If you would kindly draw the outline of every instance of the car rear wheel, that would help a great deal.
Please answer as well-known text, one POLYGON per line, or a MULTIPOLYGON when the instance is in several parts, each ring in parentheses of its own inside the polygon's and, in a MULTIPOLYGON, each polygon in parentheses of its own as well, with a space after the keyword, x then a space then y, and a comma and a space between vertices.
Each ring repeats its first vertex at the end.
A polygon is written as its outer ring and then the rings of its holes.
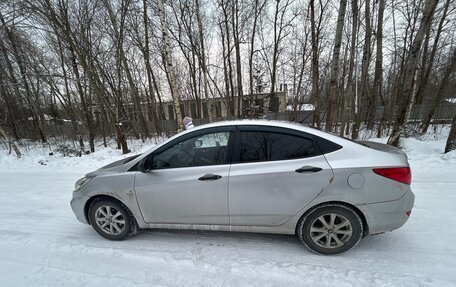
POLYGON ((319 254, 338 254, 346 251, 352 248, 358 243, 362 236, 363 232, 363 224, 361 219, 357 213, 351 208, 347 206, 338 204, 325 204, 315 208, 303 216, 298 224, 297 233, 300 240, 311 250, 319 254))
POLYGON ((111 240, 121 240, 132 236, 136 231, 136 225, 132 214, 124 204, 111 200, 106 200, 104 199, 96 201, 92 204, 89 212, 90 222, 93 228, 102 236, 111 240))

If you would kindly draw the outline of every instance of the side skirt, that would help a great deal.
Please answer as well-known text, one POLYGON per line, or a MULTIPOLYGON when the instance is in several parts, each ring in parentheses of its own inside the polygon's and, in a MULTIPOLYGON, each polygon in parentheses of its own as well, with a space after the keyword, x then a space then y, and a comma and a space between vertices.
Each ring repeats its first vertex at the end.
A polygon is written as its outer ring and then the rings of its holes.
POLYGON ((215 231, 240 232, 261 233, 284 234, 295 234, 295 229, 290 227, 285 224, 281 226, 268 227, 262 226, 246 226, 224 225, 207 225, 185 224, 165 224, 156 223, 152 224, 149 224, 149 228, 154 229, 177 229, 192 230, 215 231))

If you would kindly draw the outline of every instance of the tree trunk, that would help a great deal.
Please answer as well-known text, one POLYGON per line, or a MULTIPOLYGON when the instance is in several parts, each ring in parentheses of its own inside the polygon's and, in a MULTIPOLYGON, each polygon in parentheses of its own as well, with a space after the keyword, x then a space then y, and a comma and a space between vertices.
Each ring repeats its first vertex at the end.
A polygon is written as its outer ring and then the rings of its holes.
MULTIPOLYGON (((229 117, 234 116, 234 108, 233 104, 232 99, 230 96, 231 92, 229 78, 230 80, 228 65, 229 64, 226 58, 230 57, 229 50, 225 41, 225 33, 224 31, 221 22, 219 26, 220 28, 222 46, 223 64, 224 79, 225 93, 225 102, 227 102, 227 113, 229 117)), ((210 108, 209 103, 208 101, 208 109, 210 108)))
POLYGON ((250 46, 249 55, 249 96, 253 96, 254 92, 253 81, 253 60, 255 52, 255 46, 254 44, 257 31, 257 27, 261 12, 267 1, 263 1, 260 6, 260 0, 255 0, 254 5, 254 16, 252 29, 249 46, 250 46))
POLYGON ((230 93, 226 96, 229 100, 229 108, 231 116, 236 116, 235 95, 235 90, 233 76, 233 66, 231 57, 232 53, 231 38, 232 40, 230 29, 229 20, 230 20, 229 16, 228 5, 233 2, 228 1, 224 3, 222 2, 223 15, 224 17, 223 21, 225 33, 222 32, 222 37, 224 34, 225 39, 221 41, 225 43, 226 59, 226 69, 227 69, 226 73, 227 83, 229 84, 229 88, 227 91, 230 93))
POLYGON ((143 55, 145 63, 147 74, 148 86, 149 92, 149 96, 151 100, 152 107, 151 111, 156 131, 158 136, 161 136, 162 133, 160 124, 157 113, 157 107, 154 90, 152 78, 152 69, 150 61, 150 56, 149 33, 149 27, 148 20, 149 22, 147 11, 148 7, 147 6, 147 0, 143 0, 143 10, 144 32, 145 33, 144 50, 143 55))
MULTIPOLYGON (((209 90, 208 73, 206 59, 206 54, 204 38, 203 27, 201 16, 201 9, 200 5, 199 0, 195 0, 196 7, 196 11, 198 26, 199 41, 201 51, 198 53, 198 57, 200 62, 201 69, 203 74, 203 85, 205 98, 207 104, 209 101, 209 90)), ((208 119, 209 123, 213 121, 213 117, 211 109, 208 108, 208 119)))
POLYGON ((76 117, 74 109, 72 102, 69 86, 64 56, 63 49, 60 36, 56 34, 59 50, 60 62, 63 74, 64 80, 64 85, 67 99, 68 107, 68 111, 70 116, 72 129, 72 140, 75 141, 77 140, 78 129, 77 128, 76 117))
POLYGON ((76 55, 72 46, 69 47, 71 56, 72 66, 75 77, 76 84, 79 95, 84 116, 87 129, 89 135, 89 144, 91 148, 91 152, 95 152, 94 147, 93 141, 90 140, 94 138, 94 132, 95 126, 93 121, 93 117, 82 86, 81 79, 77 62, 76 55))
POLYGON ((234 44, 235 52, 236 73, 237 91, 237 115, 239 119, 242 115, 242 109, 243 91, 242 78, 241 55, 240 47, 239 26, 239 12, 238 5, 239 1, 233 1, 232 8, 232 28, 234 44))
POLYGON ((312 57, 311 66, 312 88, 311 96, 314 105, 313 120, 312 124, 318 128, 320 128, 320 112, 319 89, 319 63, 318 58, 319 54, 318 52, 319 42, 318 40, 319 34, 316 27, 315 8, 315 0, 310 0, 309 6, 310 4, 311 17, 310 22, 311 20, 311 35, 312 57))
POLYGON ((6 76, 6 71, 3 70, 3 67, 0 67, 0 93, 4 100, 6 107, 7 114, 6 115, 6 122, 10 122, 13 133, 16 140, 19 140, 19 136, 16 124, 18 113, 17 104, 16 102, 6 87, 6 81, 4 80, 4 76, 6 76))
POLYGON ((358 138, 361 124, 363 117, 365 102, 368 92, 368 76, 369 68, 371 57, 371 40, 372 32, 371 28, 370 5, 370 0, 366 0, 364 4, 365 6, 365 35, 363 51, 362 67, 361 78, 360 77, 361 84, 359 96, 357 98, 357 108, 355 112, 354 122, 352 132, 352 139, 355 140, 358 138))
POLYGON ((351 31, 350 50, 350 57, 348 71, 347 83, 346 94, 343 99, 344 103, 344 108, 342 112, 341 119, 342 117, 341 128, 339 134, 341 137, 348 133, 347 112, 351 105, 353 97, 354 81, 354 76, 353 78, 354 70, 354 64, 356 57, 356 47, 358 32, 358 0, 352 0, 352 9, 353 19, 351 31))
POLYGON ((280 0, 276 0, 278 1, 275 1, 274 22, 273 29, 273 36, 274 40, 273 45, 272 59, 271 80, 271 86, 270 93, 271 95, 275 93, 276 89, 277 66, 278 58, 278 54, 280 35, 281 29, 279 19, 280 7, 279 9, 280 0))
POLYGON ((21 158, 22 155, 18 147, 18 146, 17 142, 11 139, 2 127, 0 127, 0 134, 2 134, 5 138, 9 144, 15 152, 17 157, 20 158, 21 158))
POLYGON ((376 40, 376 56, 375 69, 373 89, 372 95, 370 98, 368 110, 367 129, 372 131, 376 115, 377 102, 382 93, 382 76, 383 68, 382 70, 383 60, 383 17, 385 8, 385 4, 386 0, 380 0, 379 5, 378 12, 376 40))
POLYGON ((162 38, 163 45, 164 59, 167 67, 166 72, 169 79, 172 99, 173 99, 174 109, 175 114, 178 128, 178 130, 183 130, 184 128, 181 115, 180 104, 179 100, 180 98, 175 74, 172 60, 171 49, 171 45, 169 40, 168 29, 168 25, 165 19, 165 12, 163 2, 163 0, 158 0, 158 7, 162 34, 163 40, 162 38))
POLYGON ((342 33, 344 25, 346 9, 347 4, 347 0, 341 0, 340 3, 335 37, 334 42, 333 56, 332 59, 330 77, 330 85, 328 97, 326 122, 325 127, 326 131, 332 131, 333 115, 333 103, 335 98, 338 91, 338 82, 337 84, 338 77, 340 56, 340 52, 342 37, 342 33))
POLYGON ((446 144, 444 153, 447 153, 451 151, 456 150, 456 113, 455 116, 453 118, 451 128, 446 144))

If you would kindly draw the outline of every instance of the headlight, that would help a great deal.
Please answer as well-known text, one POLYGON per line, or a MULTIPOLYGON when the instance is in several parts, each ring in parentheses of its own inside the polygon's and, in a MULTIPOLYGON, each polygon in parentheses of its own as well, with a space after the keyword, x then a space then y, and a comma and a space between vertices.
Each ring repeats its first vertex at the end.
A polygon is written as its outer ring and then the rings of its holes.
POLYGON ((79 190, 81 188, 93 178, 89 178, 85 177, 80 179, 75 183, 75 190, 79 190))

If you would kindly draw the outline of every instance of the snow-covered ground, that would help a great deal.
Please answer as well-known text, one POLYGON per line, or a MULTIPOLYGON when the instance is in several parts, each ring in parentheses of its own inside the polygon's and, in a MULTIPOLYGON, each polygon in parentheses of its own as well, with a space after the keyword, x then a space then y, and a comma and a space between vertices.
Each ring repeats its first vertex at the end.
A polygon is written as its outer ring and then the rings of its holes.
MULTIPOLYGON (((405 226, 394 232, 365 238, 352 251, 336 256, 321 256, 311 253, 293 236, 277 235, 182 231, 153 231, 141 233, 126 241, 114 242, 103 239, 91 227, 76 221, 69 205, 74 182, 88 172, 121 157, 118 150, 102 149, 91 155, 80 158, 64 158, 58 155, 48 156, 44 149, 32 149, 20 160, 0 149, 0 286, 279 286, 456 286, 456 208, 456 152, 443 155, 446 132, 442 131, 435 136, 429 135, 420 140, 408 139, 404 141, 404 149, 408 153, 413 173, 412 188, 416 195, 416 202, 410 219, 405 226)), ((146 146, 136 145, 135 151, 145 150, 146 146)))

